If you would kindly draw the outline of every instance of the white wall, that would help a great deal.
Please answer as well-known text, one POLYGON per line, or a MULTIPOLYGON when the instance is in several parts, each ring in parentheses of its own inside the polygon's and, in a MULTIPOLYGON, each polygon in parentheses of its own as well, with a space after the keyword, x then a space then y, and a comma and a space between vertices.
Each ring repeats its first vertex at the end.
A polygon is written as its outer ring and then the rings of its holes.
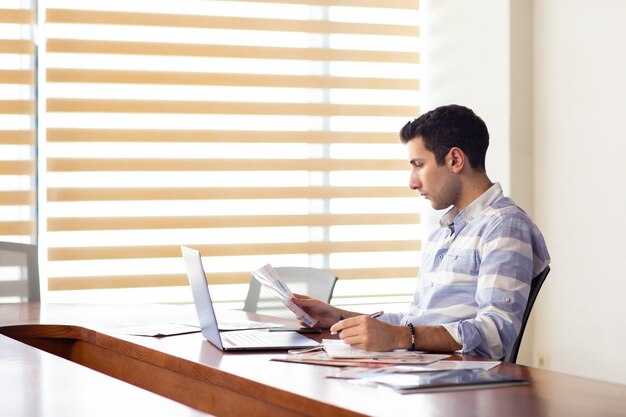
POLYGON ((492 180, 501 182, 506 192, 528 211, 545 234, 552 257, 552 271, 540 295, 522 345, 519 362, 598 379, 626 383, 626 360, 620 360, 626 341, 626 301, 626 274, 619 260, 624 257, 626 229, 626 164, 620 160, 626 153, 626 28, 626 0, 424 0, 424 63, 428 70, 423 82, 425 109, 453 102, 472 107, 488 124, 492 140, 487 161, 487 169, 492 180))
POLYGON ((490 174, 500 182, 505 190, 510 189, 509 163, 497 155, 506 155, 509 151, 510 69, 508 56, 509 44, 509 20, 501 18, 508 15, 508 2, 499 0, 448 0, 444 1, 428 0, 420 2, 424 17, 421 32, 424 46, 421 60, 426 68, 422 80, 422 88, 424 103, 421 110, 425 112, 438 106, 452 103, 464 105, 473 109, 486 122, 492 139, 486 163, 490 174), (475 15, 485 20, 489 24, 475 24, 475 15))
POLYGON ((536 323, 534 349, 537 358, 543 353, 550 369, 619 382, 626 383, 626 361, 623 356, 626 343, 626 269, 622 263, 626 256, 626 35, 626 2, 622 0, 536 0, 534 4, 534 67, 535 213, 550 246, 553 269, 543 290, 537 312, 541 319, 536 323))
MULTIPOLYGON (((532 141, 532 62, 530 29, 532 9, 529 2, 496 0, 423 0, 420 5, 424 15, 422 28, 423 48, 422 61, 425 69, 422 81, 424 101, 423 112, 444 104, 456 103, 470 107, 486 122, 490 135, 490 144, 486 164, 489 177, 502 185, 504 191, 532 215, 533 202, 532 141), (519 17, 516 21, 511 19, 512 8, 519 17)), ((520 351, 518 362, 528 363, 532 362, 531 342, 524 343, 520 351)), ((432 229, 442 214, 426 210, 422 219, 432 229)), ((526 331, 524 340, 532 340, 533 329, 530 324, 526 331)))

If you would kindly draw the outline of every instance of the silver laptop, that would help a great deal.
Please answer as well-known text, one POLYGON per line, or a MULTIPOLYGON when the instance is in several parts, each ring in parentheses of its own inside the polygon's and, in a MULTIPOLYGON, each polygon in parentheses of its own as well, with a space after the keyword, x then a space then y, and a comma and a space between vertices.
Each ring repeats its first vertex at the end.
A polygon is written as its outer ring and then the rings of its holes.
POLYGON ((270 350, 314 347, 319 345, 319 343, 295 332, 288 331, 282 332, 269 332, 264 330, 234 331, 220 333, 208 286, 207 285, 205 272, 202 264, 200 251, 181 246, 181 250, 185 263, 188 277, 202 333, 205 339, 223 351, 240 350, 270 350))

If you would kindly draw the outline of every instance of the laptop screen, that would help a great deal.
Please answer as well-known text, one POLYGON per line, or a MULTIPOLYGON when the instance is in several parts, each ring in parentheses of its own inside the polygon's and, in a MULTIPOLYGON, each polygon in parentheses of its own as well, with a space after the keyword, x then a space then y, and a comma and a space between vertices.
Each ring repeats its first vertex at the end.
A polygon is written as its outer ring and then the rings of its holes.
POLYGON ((187 247, 181 246, 182 253, 186 266, 187 273, 192 292, 194 303, 196 309, 201 330, 204 337, 218 348, 223 349, 223 345, 220 335, 216 316, 207 283, 200 252, 187 247))

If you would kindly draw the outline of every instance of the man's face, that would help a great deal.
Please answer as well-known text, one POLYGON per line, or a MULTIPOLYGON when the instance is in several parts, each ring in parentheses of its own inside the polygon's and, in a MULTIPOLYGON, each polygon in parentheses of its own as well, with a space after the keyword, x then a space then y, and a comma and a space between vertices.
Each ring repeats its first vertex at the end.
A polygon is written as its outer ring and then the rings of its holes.
POLYGON ((411 189, 419 191, 422 196, 430 201, 433 208, 439 210, 455 205, 459 197, 460 191, 460 183, 459 179, 450 169, 450 154, 447 155, 445 163, 441 166, 437 165, 435 155, 424 147, 423 141, 421 137, 416 137, 407 143, 408 158, 411 165, 411 172, 409 185, 411 189))

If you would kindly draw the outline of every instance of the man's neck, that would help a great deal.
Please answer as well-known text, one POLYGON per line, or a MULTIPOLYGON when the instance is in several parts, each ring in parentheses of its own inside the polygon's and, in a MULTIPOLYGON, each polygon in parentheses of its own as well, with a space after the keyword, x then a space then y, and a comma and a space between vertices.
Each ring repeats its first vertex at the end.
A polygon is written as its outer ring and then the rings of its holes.
POLYGON ((459 211, 464 209, 488 190, 493 184, 484 172, 480 172, 467 177, 463 181, 462 192, 458 202, 454 205, 459 211))

